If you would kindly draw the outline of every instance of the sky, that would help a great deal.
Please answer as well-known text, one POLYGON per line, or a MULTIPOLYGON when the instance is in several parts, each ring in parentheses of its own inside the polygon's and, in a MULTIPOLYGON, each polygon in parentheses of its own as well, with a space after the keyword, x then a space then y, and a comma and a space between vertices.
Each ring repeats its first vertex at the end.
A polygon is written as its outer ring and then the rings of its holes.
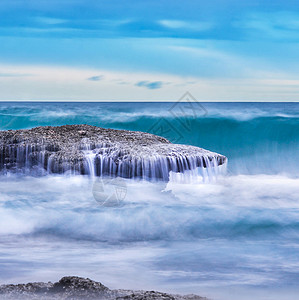
POLYGON ((177 101, 187 90, 197 99, 203 101, 299 101, 299 2, 288 0, 251 0, 247 1, 225 0, 180 0, 130 0, 124 1, 112 0, 0 0, 0 100, 18 100, 135 101, 177 101))

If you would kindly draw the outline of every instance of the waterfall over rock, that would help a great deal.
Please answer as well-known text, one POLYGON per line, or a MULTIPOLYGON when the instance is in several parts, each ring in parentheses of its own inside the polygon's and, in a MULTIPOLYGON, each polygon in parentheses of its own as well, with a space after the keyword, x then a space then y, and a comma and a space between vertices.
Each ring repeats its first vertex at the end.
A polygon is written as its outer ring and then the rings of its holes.
POLYGON ((0 171, 5 172, 24 172, 30 173, 37 169, 45 173, 62 173, 69 172, 73 174, 86 174, 92 176, 118 176, 126 178, 160 179, 168 181, 170 172, 183 173, 187 171, 193 171, 199 168, 204 171, 217 170, 219 166, 226 164, 227 158, 222 155, 202 149, 197 147, 170 143, 167 139, 149 133, 121 130, 106 129, 88 125, 67 125, 58 127, 47 126, 24 130, 9 130, 0 132, 0 171))

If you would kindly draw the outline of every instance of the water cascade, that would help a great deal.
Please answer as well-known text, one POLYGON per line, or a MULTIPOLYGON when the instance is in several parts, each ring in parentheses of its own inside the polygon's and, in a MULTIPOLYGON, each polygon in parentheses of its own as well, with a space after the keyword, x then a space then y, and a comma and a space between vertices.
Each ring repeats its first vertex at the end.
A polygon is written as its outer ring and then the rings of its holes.
POLYGON ((96 176, 119 176, 125 178, 140 178, 149 180, 154 179, 169 180, 170 172, 189 175, 201 173, 202 177, 209 177, 217 175, 225 166, 227 160, 225 156, 193 146, 173 144, 164 138, 147 133, 107 129, 86 125, 67 125, 59 127, 39 127, 28 130, 0 131, 0 171, 5 172, 14 172, 31 173, 35 171, 43 173, 66 173, 96 176))

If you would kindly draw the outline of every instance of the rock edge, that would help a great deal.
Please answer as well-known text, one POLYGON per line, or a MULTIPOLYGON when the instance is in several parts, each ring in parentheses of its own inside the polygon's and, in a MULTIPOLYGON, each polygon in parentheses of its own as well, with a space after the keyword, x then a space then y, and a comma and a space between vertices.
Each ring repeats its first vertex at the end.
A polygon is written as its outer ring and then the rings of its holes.
POLYGON ((39 170, 43 173, 52 173, 61 174, 67 172, 75 174, 98 176, 118 176, 126 178, 160 179, 168 180, 170 170, 179 173, 198 168, 216 168, 226 163, 227 158, 223 155, 190 145, 173 144, 165 138, 144 132, 108 129, 87 125, 66 125, 55 127, 51 126, 37 127, 32 129, 0 131, 0 170, 6 172, 23 172, 32 173, 32 170, 39 170))

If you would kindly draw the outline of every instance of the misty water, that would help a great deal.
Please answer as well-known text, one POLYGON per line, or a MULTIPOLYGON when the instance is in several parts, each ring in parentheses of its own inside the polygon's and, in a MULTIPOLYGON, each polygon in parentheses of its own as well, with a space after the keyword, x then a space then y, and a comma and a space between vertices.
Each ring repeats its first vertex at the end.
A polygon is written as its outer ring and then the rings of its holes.
POLYGON ((101 205, 94 192, 98 185, 102 187, 103 182, 93 176, 74 176, 69 174, 34 176, 15 174, 2 174, 0 184, 0 283, 16 283, 34 281, 55 281, 66 275, 84 276, 101 282, 111 288, 149 289, 175 293, 194 293, 216 299, 295 299, 298 294, 299 258, 299 105, 294 103, 203 103, 194 111, 184 104, 159 103, 0 103, 0 130, 21 129, 47 125, 88 124, 109 128, 145 131, 164 136, 173 142, 198 146, 228 156, 227 170, 211 180, 188 180, 176 180, 183 175, 172 173, 169 182, 123 179, 122 188, 125 193, 120 205, 112 207, 101 205))

